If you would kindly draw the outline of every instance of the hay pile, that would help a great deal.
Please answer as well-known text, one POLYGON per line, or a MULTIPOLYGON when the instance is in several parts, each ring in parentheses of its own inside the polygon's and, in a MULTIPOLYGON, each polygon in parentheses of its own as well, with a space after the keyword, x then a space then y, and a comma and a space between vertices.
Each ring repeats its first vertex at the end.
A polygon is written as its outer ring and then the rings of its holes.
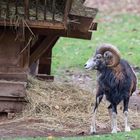
MULTIPOLYGON (((81 89, 78 85, 74 85, 66 83, 61 83, 57 82, 51 83, 47 83, 43 81, 40 81, 31 77, 30 77, 28 90, 27 91, 27 99, 29 103, 24 111, 20 117, 22 119, 34 118, 35 119, 42 120, 42 121, 35 123, 30 124, 26 127, 33 129, 48 129, 57 131, 62 132, 72 132, 78 134, 76 133, 83 132, 88 133, 89 131, 90 122, 92 113, 92 106, 95 101, 94 99, 95 99, 94 95, 88 91, 81 89)), ((102 131, 105 130, 110 131, 110 120, 107 109, 107 104, 105 100, 101 103, 97 116, 97 129, 102 131)), ((140 120, 138 119, 140 114, 135 112, 135 111, 130 110, 129 115, 130 113, 129 121, 130 119, 131 128, 138 127, 140 126, 140 120)), ((118 125, 123 131, 124 129, 124 121, 122 112, 123 111, 118 108, 118 125)))
POLYGON ((92 101, 93 97, 88 91, 82 90, 82 89, 75 85, 63 83, 56 82, 52 83, 47 83, 43 81, 40 81, 31 77, 30 78, 29 83, 29 87, 27 91, 27 99, 30 103, 24 111, 23 113, 23 117, 36 117, 45 121, 46 128, 47 128, 64 131, 65 130, 72 131, 76 131, 82 128, 80 127, 84 125, 87 126, 87 122, 89 122, 89 117, 90 117, 92 101))
MULTIPOLYGON (((27 98, 28 104, 23 111, 22 114, 17 115, 14 119, 9 121, 0 123, 2 125, 11 124, 17 124, 17 128, 22 128, 30 130, 38 130, 42 132, 50 130, 50 131, 74 135, 84 132, 85 134, 89 134, 89 129, 92 113, 92 107, 95 100, 95 91, 93 88, 93 93, 89 92, 89 91, 82 88, 77 84, 70 84, 69 82, 65 83, 59 82, 52 82, 50 83, 43 81, 38 80, 32 77, 29 77, 29 80, 27 92, 27 98)), ((108 103, 104 100, 100 105, 98 110, 96 123, 97 125, 97 131, 104 132, 111 132, 110 124, 110 120, 107 109, 108 103)), ((140 121, 139 117, 140 113, 135 110, 129 110, 129 121, 132 128, 140 128, 140 121)), ((119 105, 118 110, 118 127, 124 132, 124 120, 122 110, 119 105)))

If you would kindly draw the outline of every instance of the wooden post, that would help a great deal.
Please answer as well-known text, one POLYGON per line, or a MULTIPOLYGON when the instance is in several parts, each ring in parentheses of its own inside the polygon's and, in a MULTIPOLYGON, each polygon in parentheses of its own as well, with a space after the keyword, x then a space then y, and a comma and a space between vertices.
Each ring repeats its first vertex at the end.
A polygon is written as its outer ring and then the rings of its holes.
POLYGON ((46 20, 47 8, 47 0, 44 0, 44 20, 46 20))
POLYGON ((36 20, 38 20, 38 0, 36 0, 36 20))
POLYGON ((69 12, 71 8, 72 2, 74 0, 67 0, 66 2, 64 14, 64 20, 63 18, 64 22, 65 28, 67 27, 67 21, 69 12))
POLYGON ((15 40, 16 36, 16 33, 11 30, 10 27, 1 27, 0 30, 0 34, 2 34, 4 29, 4 33, 2 37, 1 36, 0 47, 0 113, 3 112, 10 113, 21 112, 23 105, 24 107, 26 92, 27 73, 28 67, 28 63, 27 59, 29 59, 28 52, 27 53, 28 50, 21 54, 20 53, 21 50, 24 45, 24 42, 19 40, 20 39, 15 40))
POLYGON ((56 1, 54 0, 53 0, 52 5, 52 13, 53 13, 52 18, 53 22, 55 19, 56 7, 55 5, 56 1))
POLYGON ((53 35, 49 34, 51 35, 47 35, 43 40, 43 37, 42 37, 39 39, 38 40, 33 48, 31 52, 33 52, 30 55, 30 66, 31 66, 30 68, 31 72, 35 74, 40 77, 47 78, 47 80, 49 76, 49 80, 54 78, 48 75, 52 74, 51 73, 51 67, 52 53, 52 49, 55 44, 59 38, 59 37, 54 34, 53 35), (43 41, 40 43, 38 42, 43 41), (38 60, 40 61, 37 61, 38 60))
POLYGON ((52 49, 55 44, 59 38, 58 36, 55 40, 54 39, 52 43, 46 52, 40 57, 39 62, 38 74, 44 74, 51 75, 51 69, 52 55, 52 49))
POLYGON ((9 18, 9 12, 10 14, 9 9, 9 0, 7 0, 6 9, 6 18, 9 18))
POLYGON ((42 55, 52 47, 55 42, 56 44, 56 42, 58 38, 56 35, 49 35, 51 36, 48 35, 40 44, 32 54, 30 54, 30 65, 34 62, 38 60, 42 55))
POLYGON ((29 0, 24 0, 24 5, 25 7, 24 6, 25 19, 29 19, 29 0))

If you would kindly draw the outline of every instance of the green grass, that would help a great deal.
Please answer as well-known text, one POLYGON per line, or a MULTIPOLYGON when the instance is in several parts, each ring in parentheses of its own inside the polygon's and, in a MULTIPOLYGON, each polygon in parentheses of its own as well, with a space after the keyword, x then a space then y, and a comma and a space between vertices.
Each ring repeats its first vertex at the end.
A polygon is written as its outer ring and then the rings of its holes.
MULTIPOLYGON (((114 16, 113 18, 108 16, 104 17, 103 18, 100 14, 97 18, 97 20, 102 19, 106 20, 106 22, 100 22, 98 25, 98 30, 95 32, 93 34, 92 40, 82 40, 78 39, 62 38, 59 40, 53 49, 53 54, 52 73, 55 75, 60 74, 60 70, 64 69, 83 69, 84 64, 91 55, 92 55, 95 50, 96 46, 97 46, 102 43, 110 43, 116 45, 119 49, 122 55, 122 57, 129 61, 132 65, 140 66, 140 21, 140 16, 133 15, 129 14, 125 14, 123 15, 114 16)), ((140 130, 135 130, 128 133, 123 133, 103 135, 98 136, 100 135, 86 137, 66 138, 54 138, 51 140, 140 140, 140 130)), ((46 138, 17 138, 13 140, 47 140, 47 136, 46 138)))
POLYGON ((96 46, 103 43, 110 43, 118 47, 121 53, 123 58, 127 59, 132 65, 135 65, 140 66, 140 54, 139 56, 140 48, 140 21, 139 23, 140 16, 128 14, 123 14, 125 15, 120 15, 112 17, 108 16, 104 17, 100 15, 97 17, 97 21, 99 18, 100 22, 103 17, 106 21, 98 23, 98 29, 95 33, 94 31, 93 34, 92 40, 85 40, 66 38, 62 38, 58 41, 53 50, 53 59, 52 70, 52 74, 59 74, 59 70, 64 69, 74 68, 78 68, 83 69, 84 64, 87 60, 93 53, 95 50, 96 46))
POLYGON ((71 137, 63 138, 65 137, 61 138, 63 137, 59 138, 54 137, 50 138, 45 137, 31 138, 20 138, 6 139, 9 140, 140 140, 140 130, 134 130, 128 133, 122 132, 117 134, 113 134, 99 135, 90 136, 86 137, 87 136, 83 137, 71 137))

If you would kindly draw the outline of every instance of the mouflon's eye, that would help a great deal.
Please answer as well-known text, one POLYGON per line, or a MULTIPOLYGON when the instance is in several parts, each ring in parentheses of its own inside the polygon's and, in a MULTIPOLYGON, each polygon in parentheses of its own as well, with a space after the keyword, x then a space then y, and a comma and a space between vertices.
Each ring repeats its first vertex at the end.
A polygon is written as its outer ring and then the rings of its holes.
POLYGON ((100 55, 99 53, 97 56, 96 54, 96 59, 101 59, 102 57, 101 53, 100 55))

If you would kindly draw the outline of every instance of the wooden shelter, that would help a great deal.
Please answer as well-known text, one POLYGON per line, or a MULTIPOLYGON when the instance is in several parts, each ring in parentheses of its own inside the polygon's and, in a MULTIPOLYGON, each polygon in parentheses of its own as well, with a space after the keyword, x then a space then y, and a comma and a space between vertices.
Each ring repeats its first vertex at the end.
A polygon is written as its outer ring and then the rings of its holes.
POLYGON ((26 95, 25 91, 26 87, 27 77, 29 71, 33 74, 40 77, 52 79, 51 72, 51 61, 52 49, 54 45, 60 37, 68 37, 86 39, 91 39, 92 31, 97 29, 97 24, 93 22, 97 12, 97 9, 87 8, 83 6, 83 0, 19 0, 1 0, 0 3, 0 90, 0 112, 14 113, 20 111, 24 102, 24 99, 26 95))

